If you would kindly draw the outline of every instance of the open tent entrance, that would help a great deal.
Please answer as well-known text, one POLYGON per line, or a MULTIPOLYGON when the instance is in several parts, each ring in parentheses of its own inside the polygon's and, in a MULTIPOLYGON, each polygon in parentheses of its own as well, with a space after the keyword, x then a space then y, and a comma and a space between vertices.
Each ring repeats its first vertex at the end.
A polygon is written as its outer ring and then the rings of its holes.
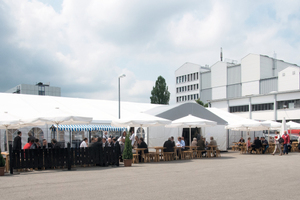
MULTIPOLYGON (((195 128, 191 128, 191 138, 193 142, 193 138, 197 138, 197 142, 199 140, 201 135, 202 131, 201 127, 197 128, 199 127, 195 128)), ((189 137, 189 128, 183 128, 182 131, 182 137, 184 137, 185 143, 186 146, 190 146, 189 137)), ((174 139, 177 140, 177 138, 174 139)))

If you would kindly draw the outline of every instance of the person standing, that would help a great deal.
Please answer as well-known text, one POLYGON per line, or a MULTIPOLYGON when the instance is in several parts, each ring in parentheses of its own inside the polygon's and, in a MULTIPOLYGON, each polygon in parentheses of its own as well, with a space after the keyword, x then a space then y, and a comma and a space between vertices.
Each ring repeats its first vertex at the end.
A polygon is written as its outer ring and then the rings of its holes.
POLYGON ((84 148, 88 147, 87 143, 88 139, 86 138, 84 138, 80 145, 80 148, 84 148))
POLYGON ((21 139, 22 133, 23 132, 19 131, 18 130, 17 135, 14 139, 13 146, 13 150, 21 150, 22 148, 21 139))
POLYGON ((279 153, 280 157, 282 155, 281 146, 280 142, 278 141, 280 138, 280 136, 278 132, 276 130, 275 134, 276 134, 274 138, 275 144, 275 148, 273 154, 274 156, 275 154, 277 149, 279 149, 280 155, 279 153))
POLYGON ((135 135, 133 130, 131 130, 131 135, 130 138, 132 147, 133 146, 135 141, 135 135))
POLYGON ((28 144, 31 140, 35 140, 35 138, 32 134, 32 133, 29 132, 28 135, 28 144))
POLYGON ((283 154, 286 154, 287 156, 288 152, 288 146, 290 143, 290 137, 285 130, 284 133, 282 136, 283 140, 284 140, 283 144, 284 148, 283 150, 283 154))

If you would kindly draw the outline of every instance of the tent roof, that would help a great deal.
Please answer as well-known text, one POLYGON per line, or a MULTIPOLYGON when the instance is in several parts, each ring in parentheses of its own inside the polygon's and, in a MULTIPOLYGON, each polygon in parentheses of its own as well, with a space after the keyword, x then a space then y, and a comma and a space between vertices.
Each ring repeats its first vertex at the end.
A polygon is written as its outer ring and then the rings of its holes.
POLYGON ((169 105, 157 107, 144 112, 150 114, 167 119, 172 120, 172 121, 186 116, 190 114, 197 117, 217 122, 218 125, 227 125, 227 122, 223 119, 202 106, 195 102, 186 102, 188 103, 177 104, 169 106, 169 105))
MULTIPOLYGON (((57 107, 61 109, 74 114, 77 116, 88 117, 92 117, 93 119, 92 124, 106 124, 110 123, 114 119, 118 119, 118 101, 76 98, 62 97, 49 96, 29 95, 20 94, 0 93, 0 99, 1 103, 0 112, 6 111, 11 114, 25 119, 39 117, 44 115, 52 110, 57 107)), ((146 103, 125 102, 121 102, 121 118, 129 118, 133 115, 137 113, 145 111, 151 109, 155 107, 160 107, 161 105, 146 103)))

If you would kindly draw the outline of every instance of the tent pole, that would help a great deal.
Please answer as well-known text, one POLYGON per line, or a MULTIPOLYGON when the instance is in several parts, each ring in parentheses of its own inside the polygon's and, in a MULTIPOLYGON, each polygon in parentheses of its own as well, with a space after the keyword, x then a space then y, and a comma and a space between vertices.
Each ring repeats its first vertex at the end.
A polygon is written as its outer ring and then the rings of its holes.
POLYGON ((59 124, 57 124, 57 130, 56 128, 57 134, 56 132, 57 136, 57 142, 59 139, 59 134, 58 130, 59 128, 59 124))
POLYGON ((190 141, 189 146, 191 146, 191 142, 192 144, 191 139, 191 126, 189 126, 189 143, 190 141))
POLYGON ((270 128, 268 128, 268 144, 270 141, 270 128))
POLYGON ((8 127, 6 125, 6 139, 7 146, 6 149, 7 147, 7 151, 9 151, 8 138, 8 127))

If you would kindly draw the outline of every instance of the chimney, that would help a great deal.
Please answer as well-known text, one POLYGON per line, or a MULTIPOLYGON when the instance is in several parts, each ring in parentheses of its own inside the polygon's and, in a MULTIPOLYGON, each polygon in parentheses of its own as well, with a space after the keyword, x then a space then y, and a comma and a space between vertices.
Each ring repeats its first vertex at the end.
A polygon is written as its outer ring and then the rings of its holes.
POLYGON ((220 56, 220 60, 223 61, 223 59, 222 48, 221 46, 220 56))

